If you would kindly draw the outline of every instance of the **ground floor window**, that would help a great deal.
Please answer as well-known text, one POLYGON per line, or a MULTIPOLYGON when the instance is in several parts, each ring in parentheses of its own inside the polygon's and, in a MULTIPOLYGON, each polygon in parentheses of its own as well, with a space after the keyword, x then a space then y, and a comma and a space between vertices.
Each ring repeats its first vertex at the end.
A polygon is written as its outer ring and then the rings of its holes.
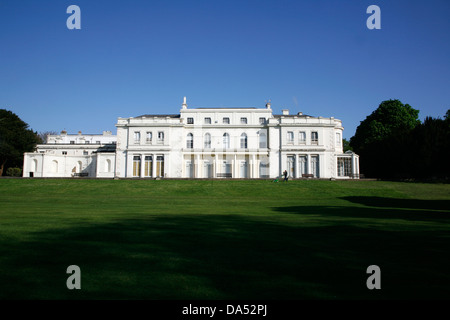
POLYGON ((248 176, 248 162, 246 161, 240 161, 240 178, 247 178, 248 176))
POLYGON ((157 155, 156 170, 156 176, 159 177, 163 177, 164 175, 164 156, 162 155, 158 156, 157 155))
POLYGON ((270 174, 269 169, 269 163, 267 163, 261 162, 259 168, 259 177, 262 178, 269 178, 270 174))
POLYGON ((338 176, 342 177, 347 176, 351 176, 352 172, 352 159, 350 158, 339 157, 338 160, 338 176))
POLYGON ((203 164, 204 168, 204 178, 211 178, 213 173, 213 168, 212 164, 209 160, 205 160, 203 164))
POLYGON ((141 157, 139 156, 134 156, 133 159, 133 177, 140 177, 141 159, 141 157))
POLYGON ((320 175, 319 156, 311 156, 311 174, 313 174, 314 178, 319 178, 320 176, 320 175))
POLYGON ((295 177, 295 157, 293 156, 288 156, 287 159, 287 167, 288 177, 292 178, 295 177))
POLYGON ((194 176, 194 165, 192 160, 186 160, 186 177, 189 178, 193 178, 194 176))
POLYGON ((144 176, 149 177, 151 177, 152 176, 153 162, 152 156, 145 156, 145 159, 144 176))
POLYGON ((299 156, 299 172, 300 178, 303 174, 307 174, 307 169, 308 171, 307 164, 307 156, 299 156))

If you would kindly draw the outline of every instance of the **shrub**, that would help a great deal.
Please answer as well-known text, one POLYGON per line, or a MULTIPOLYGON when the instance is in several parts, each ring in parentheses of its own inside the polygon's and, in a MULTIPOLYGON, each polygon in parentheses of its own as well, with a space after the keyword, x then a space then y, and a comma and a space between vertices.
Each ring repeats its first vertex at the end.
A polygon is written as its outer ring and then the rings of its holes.
POLYGON ((6 174, 8 176, 17 177, 21 177, 22 175, 22 169, 20 168, 8 168, 6 174))

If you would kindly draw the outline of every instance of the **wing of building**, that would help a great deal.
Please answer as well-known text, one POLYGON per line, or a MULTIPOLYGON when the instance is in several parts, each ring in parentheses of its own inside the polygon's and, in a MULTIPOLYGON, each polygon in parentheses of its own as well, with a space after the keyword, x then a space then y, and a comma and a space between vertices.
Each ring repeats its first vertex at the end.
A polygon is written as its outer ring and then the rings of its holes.
POLYGON ((251 178, 276 178, 286 169, 290 178, 359 178, 359 156, 352 152, 343 153, 342 133, 343 127, 340 119, 308 116, 301 113, 289 114, 289 110, 283 110, 281 115, 273 115, 270 102, 263 108, 198 108, 188 109, 185 98, 180 113, 164 115, 159 114, 117 119, 117 137, 106 131, 101 135, 70 135, 63 131, 60 135, 48 137, 47 143, 38 145, 35 152, 24 154, 23 177, 67 177, 84 176, 102 178, 251 178))

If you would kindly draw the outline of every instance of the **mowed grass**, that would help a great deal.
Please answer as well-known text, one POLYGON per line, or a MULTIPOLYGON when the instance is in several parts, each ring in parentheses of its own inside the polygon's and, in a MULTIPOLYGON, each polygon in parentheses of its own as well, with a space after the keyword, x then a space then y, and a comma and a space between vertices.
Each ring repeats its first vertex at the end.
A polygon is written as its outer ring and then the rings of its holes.
POLYGON ((450 298, 450 185, 369 181, 332 181, 304 180, 275 183, 261 180, 191 180, 158 180, 0 179, 0 299, 301 299, 407 299, 450 298), (66 268, 75 264, 81 268, 81 290, 68 290, 66 268), (381 290, 369 290, 366 285, 369 265, 378 265, 381 269, 381 290))

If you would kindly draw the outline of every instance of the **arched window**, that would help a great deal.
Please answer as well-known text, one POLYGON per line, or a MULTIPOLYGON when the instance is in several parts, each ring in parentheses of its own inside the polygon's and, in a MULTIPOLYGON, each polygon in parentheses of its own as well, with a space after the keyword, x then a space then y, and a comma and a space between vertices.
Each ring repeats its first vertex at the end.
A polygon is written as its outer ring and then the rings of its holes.
POLYGON ((33 161, 32 169, 31 167, 31 172, 37 172, 38 164, 37 160, 35 158, 33 161))
POLYGON ((208 133, 206 133, 204 139, 204 148, 206 149, 211 148, 211 135, 208 133))
POLYGON ((189 149, 192 149, 193 147, 193 134, 191 133, 190 132, 187 136, 187 143, 186 147, 189 149))
POLYGON ((244 133, 241 134, 240 142, 240 146, 242 149, 246 149, 248 147, 247 142, 247 135, 244 133))
POLYGON ((224 133, 223 138, 223 148, 225 149, 229 149, 230 147, 230 138, 228 133, 224 133))
POLYGON ((264 132, 260 132, 259 137, 259 148, 267 148, 267 137, 265 133, 264 132))

